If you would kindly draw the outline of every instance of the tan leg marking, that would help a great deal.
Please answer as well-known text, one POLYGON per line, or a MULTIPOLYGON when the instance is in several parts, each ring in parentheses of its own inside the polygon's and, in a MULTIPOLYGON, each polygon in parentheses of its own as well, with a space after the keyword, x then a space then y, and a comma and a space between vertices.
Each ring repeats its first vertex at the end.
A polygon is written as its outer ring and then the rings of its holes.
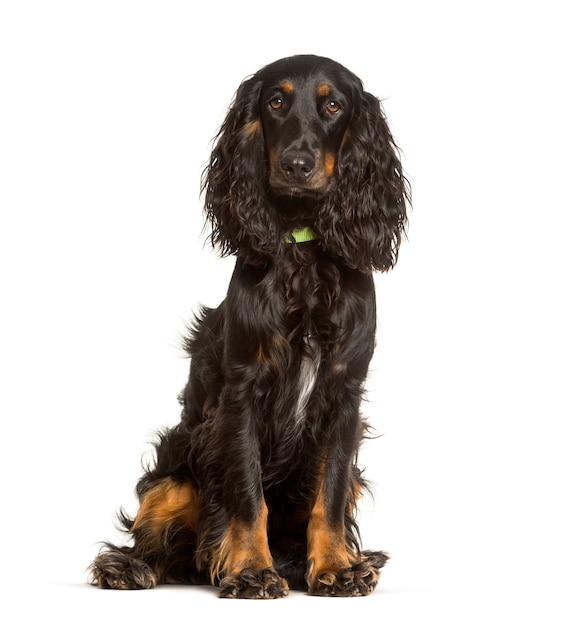
POLYGON ((166 478, 150 489, 143 497, 140 508, 131 530, 135 531, 144 528, 157 535, 163 530, 177 522, 191 529, 196 529, 199 510, 199 502, 198 493, 195 487, 188 483, 179 483, 170 478, 166 478))
POLYGON ((267 526, 268 510, 264 501, 255 521, 250 525, 239 522, 231 522, 217 552, 212 561, 210 572, 210 576, 213 584, 223 576, 236 575, 244 569, 249 568, 259 571, 263 569, 272 567, 272 558, 269 548, 267 536, 267 526))
POLYGON ((331 524, 327 516, 324 493, 320 488, 310 516, 307 533, 308 545, 308 557, 310 566, 307 578, 310 587, 322 577, 333 575, 341 569, 350 567, 356 556, 346 546, 344 523, 336 525, 331 524))

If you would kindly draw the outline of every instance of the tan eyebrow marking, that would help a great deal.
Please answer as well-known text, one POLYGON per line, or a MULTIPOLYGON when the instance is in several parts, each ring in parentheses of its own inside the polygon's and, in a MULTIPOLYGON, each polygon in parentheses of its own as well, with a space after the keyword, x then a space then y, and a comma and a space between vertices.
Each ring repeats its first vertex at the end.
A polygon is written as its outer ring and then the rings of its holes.
POLYGON ((325 83, 320 83, 317 89, 317 94, 320 96, 327 96, 331 93, 331 88, 329 84, 325 83))
POLYGON ((284 93, 289 94, 293 92, 294 90, 294 86, 292 82, 288 81, 285 81, 281 82, 280 86, 284 93))

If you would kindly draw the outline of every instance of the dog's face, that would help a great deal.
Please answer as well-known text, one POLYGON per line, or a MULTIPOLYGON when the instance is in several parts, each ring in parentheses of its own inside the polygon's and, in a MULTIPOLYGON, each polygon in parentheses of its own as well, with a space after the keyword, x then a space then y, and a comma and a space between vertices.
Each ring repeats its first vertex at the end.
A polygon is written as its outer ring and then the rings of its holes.
POLYGON ((319 248, 348 267, 367 273, 375 269, 385 271, 395 264, 406 221, 406 203, 409 197, 407 181, 403 175, 398 151, 389 129, 379 100, 365 90, 360 78, 332 59, 310 55, 300 55, 279 60, 264 67, 241 84, 219 132, 203 181, 207 217, 212 226, 211 242, 225 254, 239 253, 251 263, 263 263, 295 248, 288 246, 289 234, 297 228, 310 227, 319 240, 319 248))
POLYGON ((269 184, 275 195, 321 197, 328 192, 333 180, 339 153, 352 112, 352 100, 350 89, 332 62, 328 67, 307 57, 298 57, 293 59, 286 59, 266 67, 263 73, 260 100, 261 119, 269 166, 269 184))

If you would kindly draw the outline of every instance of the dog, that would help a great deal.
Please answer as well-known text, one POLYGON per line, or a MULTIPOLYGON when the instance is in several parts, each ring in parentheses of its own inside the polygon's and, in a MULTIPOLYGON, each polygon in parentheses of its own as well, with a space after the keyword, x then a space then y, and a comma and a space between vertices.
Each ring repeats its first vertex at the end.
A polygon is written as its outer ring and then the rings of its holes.
POLYGON ((201 182, 210 242, 223 255, 237 256, 226 299, 215 309, 201 308, 184 341, 191 360, 189 379, 179 398, 182 406, 181 422, 159 434, 154 459, 136 486, 141 506, 133 520, 121 511, 120 520, 132 538, 126 547, 105 544, 90 568, 90 582, 106 589, 147 589, 161 583, 218 584, 222 598, 280 598, 293 588, 324 596, 364 596, 376 587, 387 553, 362 550, 355 514, 357 502, 367 485, 357 465, 357 452, 368 427, 359 410, 375 341, 376 319, 374 272, 393 268, 405 232, 411 192, 380 101, 365 91, 359 78, 334 60, 309 54, 284 58, 266 66, 240 85, 220 130, 201 182))

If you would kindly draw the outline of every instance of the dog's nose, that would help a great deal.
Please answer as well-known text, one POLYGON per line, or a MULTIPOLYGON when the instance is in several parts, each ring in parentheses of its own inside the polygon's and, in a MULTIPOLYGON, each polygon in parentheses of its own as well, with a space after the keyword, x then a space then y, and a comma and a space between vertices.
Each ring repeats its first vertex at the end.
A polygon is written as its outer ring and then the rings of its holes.
POLYGON ((308 152, 293 152, 289 153, 285 153, 281 159, 281 168, 286 178, 290 180, 303 181, 307 180, 312 174, 315 167, 315 160, 308 152))

